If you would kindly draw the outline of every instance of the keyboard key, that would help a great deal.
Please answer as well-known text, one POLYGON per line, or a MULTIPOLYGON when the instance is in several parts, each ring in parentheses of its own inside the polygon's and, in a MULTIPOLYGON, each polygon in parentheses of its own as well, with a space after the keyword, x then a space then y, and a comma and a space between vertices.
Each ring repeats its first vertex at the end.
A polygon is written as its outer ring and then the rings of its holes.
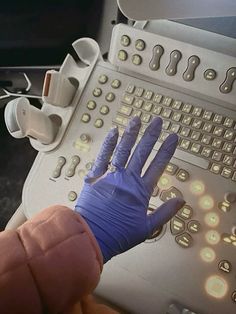
POLYGON ((182 102, 179 100, 174 100, 172 104, 172 108, 178 110, 180 110, 182 105, 182 102))
POLYGON ((162 129, 167 130, 168 130, 169 127, 171 123, 169 122, 171 121, 165 120, 164 120, 162 125, 162 129))
POLYGON ((153 114, 160 115, 163 108, 161 105, 154 105, 152 112, 153 114))
POLYGON ((224 167, 221 173, 222 176, 226 178, 230 178, 232 176, 233 170, 230 168, 224 167))
POLYGON ((177 243, 178 244, 183 248, 187 248, 191 247, 193 243, 193 239, 189 234, 185 232, 185 233, 182 234, 177 236, 176 237, 175 239, 177 243))
POLYGON ((223 159, 223 163, 228 166, 231 166, 233 164, 234 158, 233 156, 225 155, 223 159))
POLYGON ((194 119, 192 125, 193 128, 200 129, 202 125, 202 120, 196 119, 194 119))
POLYGON ((167 118, 169 118, 172 112, 172 110, 167 108, 164 108, 163 112, 162 110, 162 117, 167 118))
POLYGON ((192 116, 193 115, 197 117, 201 116, 203 109, 200 107, 194 107, 192 112, 192 116))
POLYGON ((215 114, 213 120, 214 123, 221 124, 223 120, 223 116, 219 114, 215 114))
POLYGON ((161 94, 155 94, 153 98, 153 101, 156 103, 160 103, 163 97, 161 94))
POLYGON ((217 136, 221 136, 223 134, 224 128, 221 126, 216 126, 215 128, 214 126, 213 134, 217 136))
POLYGON ((190 141, 185 139, 181 139, 180 141, 180 145, 179 146, 184 149, 187 150, 189 147, 191 142, 190 141))
POLYGON ((210 171, 216 174, 219 174, 222 168, 219 164, 215 163, 214 162, 211 166, 210 171))
POLYGON ((234 122, 234 120, 230 118, 226 117, 228 118, 225 118, 223 125, 229 128, 231 128, 233 126, 234 122))
POLYGON ((207 147, 203 147, 202 152, 201 150, 201 155, 207 158, 209 158, 212 152, 212 149, 211 149, 207 147))
POLYGON ((203 128, 204 131, 210 133, 213 127, 213 125, 212 124, 207 122, 208 123, 204 123, 203 128))
POLYGON ((202 137, 201 142, 207 145, 209 145, 209 144, 211 141, 212 137, 210 135, 204 134, 202 137))
POLYGON ((214 137, 212 144, 211 145, 215 148, 219 148, 217 149, 221 148, 223 141, 221 139, 215 138, 214 137))
POLYGON ((222 153, 218 151, 214 151, 212 157, 212 159, 219 162, 222 158, 223 154, 222 153))
POLYGON ((182 127, 180 133, 181 136, 188 137, 190 133, 190 129, 186 127, 182 127))
POLYGON ((190 176, 189 175, 188 171, 187 171, 183 169, 179 169, 179 170, 176 175, 177 180, 182 181, 180 182, 184 182, 188 180, 190 176))
POLYGON ((172 131, 170 132, 177 133, 178 133, 179 129, 180 129, 180 125, 176 124, 172 124, 170 130, 172 131))
POLYGON ((147 113, 142 113, 141 117, 141 121, 145 123, 149 123, 151 119, 151 115, 147 113))
POLYGON ((137 87, 135 91, 135 96, 139 97, 143 97, 142 96, 144 92, 144 89, 140 87, 137 87))
POLYGON ((160 136, 159 139, 161 142, 165 141, 166 139, 169 135, 169 133, 162 131, 160 136))
POLYGON ((203 114, 203 119, 207 120, 211 120, 212 116, 213 116, 213 112, 206 110, 205 110, 203 114))
POLYGON ((191 116, 184 115, 182 121, 182 123, 186 125, 190 125, 192 120, 191 116))
POLYGON ((172 186, 167 190, 165 190, 161 192, 160 199, 164 202, 165 202, 171 199, 176 198, 183 198, 183 195, 176 187, 172 186))
POLYGON ((134 97, 130 95, 125 94, 123 97, 123 100, 122 101, 127 104, 130 105, 132 105, 134 101, 134 97))
POLYGON ((234 147, 232 143, 229 143, 225 142, 222 148, 222 150, 228 153, 231 153, 234 147))
POLYGON ((129 84, 126 89, 126 92, 130 94, 132 94, 134 92, 135 88, 135 86, 133 84, 129 84))
POLYGON ((185 230, 185 222, 180 219, 177 217, 173 217, 171 220, 170 224, 170 228, 171 232, 173 235, 177 235, 181 233, 185 230))
POLYGON ((150 102, 145 102, 142 108, 144 110, 148 112, 150 112, 152 110, 153 104, 150 102))
POLYGON ((141 117, 142 111, 140 110, 134 110, 132 116, 135 117, 136 116, 141 117))
POLYGON ((135 99, 133 106, 136 108, 140 109, 142 106, 144 102, 144 100, 140 99, 135 99))
POLYGON ((196 131, 192 131, 191 135, 191 139, 192 139, 196 141, 198 141, 200 139, 201 133, 196 131))
POLYGON ((177 212, 177 214, 178 216, 186 220, 191 219, 193 215, 193 211, 192 207, 186 204, 177 212))
POLYGON ((194 155, 187 152, 176 149, 174 156, 176 158, 184 161, 191 164, 199 167, 203 169, 208 169, 209 165, 209 161, 206 160, 200 157, 194 155))
POLYGON ((175 122, 179 122, 181 120, 182 114, 178 112, 174 112, 172 116, 172 120, 177 121, 175 122))
POLYGON ((177 172, 178 168, 178 166, 172 163, 170 163, 166 166, 165 171, 165 172, 171 175, 173 175, 177 172))
POLYGON ((163 104, 166 106, 170 106, 173 100, 171 97, 169 97, 165 96, 162 101, 162 105, 163 104))
POLYGON ((143 97, 147 100, 151 100, 153 96, 154 93, 152 91, 148 90, 144 92, 144 96, 143 97))
POLYGON ((234 136, 235 138, 235 132, 233 130, 227 129, 229 130, 226 130, 223 137, 228 140, 230 141, 233 140, 234 136))
POLYGON ((132 112, 133 109, 130 107, 126 105, 121 105, 120 109, 119 107, 119 111, 122 115, 123 114, 127 116, 130 116, 132 112))
POLYGON ((199 152, 201 149, 201 145, 197 143, 193 143, 191 147, 191 151, 195 153, 199 153, 199 152))
POLYGON ((187 103, 185 103, 184 105, 183 103, 182 111, 186 113, 190 113, 191 109, 192 109, 192 105, 187 103))
POLYGON ((114 119, 113 122, 116 123, 120 124, 121 125, 126 126, 127 125, 129 120, 128 119, 128 118, 121 116, 117 115, 114 119))

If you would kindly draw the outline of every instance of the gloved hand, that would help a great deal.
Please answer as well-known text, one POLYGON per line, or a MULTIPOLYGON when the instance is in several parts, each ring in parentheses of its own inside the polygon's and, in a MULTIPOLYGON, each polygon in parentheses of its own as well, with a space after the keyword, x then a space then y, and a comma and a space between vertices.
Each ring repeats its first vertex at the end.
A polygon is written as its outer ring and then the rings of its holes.
POLYGON ((168 221, 184 205, 184 201, 178 198, 172 199, 163 204, 155 211, 151 214, 147 216, 147 211, 150 197, 157 182, 175 151, 178 142, 178 138, 176 134, 171 134, 164 142, 145 172, 143 176, 141 176, 142 169, 150 153, 160 134, 162 126, 162 120, 156 117, 149 125, 126 166, 131 150, 135 143, 141 124, 140 119, 136 117, 131 120, 124 133, 117 147, 118 133, 117 128, 112 129, 107 136, 92 169, 85 179, 84 186, 76 204, 75 210, 80 213, 90 227, 96 238, 102 252, 105 263, 114 256, 127 250, 142 242, 156 230, 168 221), (109 172, 109 163, 113 152, 112 164, 115 169, 109 172))

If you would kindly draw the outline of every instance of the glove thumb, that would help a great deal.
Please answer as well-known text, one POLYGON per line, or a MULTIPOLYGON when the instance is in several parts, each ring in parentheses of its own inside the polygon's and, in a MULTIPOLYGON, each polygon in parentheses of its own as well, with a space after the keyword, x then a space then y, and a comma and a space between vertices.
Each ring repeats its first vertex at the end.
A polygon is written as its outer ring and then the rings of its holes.
POLYGON ((177 212, 179 210, 184 206, 185 202, 183 199, 179 198, 173 198, 164 203, 158 208, 148 216, 147 221, 148 219, 148 229, 149 235, 153 234, 154 231, 158 229, 170 220, 177 212))

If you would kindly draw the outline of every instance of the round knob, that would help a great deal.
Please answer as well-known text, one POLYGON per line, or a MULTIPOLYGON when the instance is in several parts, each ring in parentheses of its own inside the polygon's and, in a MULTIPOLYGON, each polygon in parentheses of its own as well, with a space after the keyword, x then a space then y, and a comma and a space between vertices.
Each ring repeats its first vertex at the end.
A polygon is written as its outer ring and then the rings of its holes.
POLYGON ((82 135, 81 133, 80 139, 83 143, 87 143, 91 141, 91 139, 89 135, 84 133, 82 135))
POLYGON ((225 192, 224 199, 225 201, 229 203, 235 203, 236 201, 236 193, 234 192, 227 192, 226 194, 225 192))

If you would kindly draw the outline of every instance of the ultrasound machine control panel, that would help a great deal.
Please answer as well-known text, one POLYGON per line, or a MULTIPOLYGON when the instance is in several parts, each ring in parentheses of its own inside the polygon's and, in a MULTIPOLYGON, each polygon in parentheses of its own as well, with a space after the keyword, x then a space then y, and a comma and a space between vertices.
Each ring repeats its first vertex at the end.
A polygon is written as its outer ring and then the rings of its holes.
MULTIPOLYGON (((39 152, 24 185, 22 200, 25 215, 29 218, 42 209, 54 204, 63 204, 73 209, 83 185, 83 178, 91 168, 104 138, 112 126, 117 126, 121 135, 132 116, 140 116, 142 123, 140 137, 153 117, 160 116, 163 120, 163 129, 159 140, 152 151, 153 155, 168 134, 175 132, 179 137, 179 143, 175 154, 155 188, 149 204, 150 210, 171 198, 180 197, 185 199, 186 205, 160 230, 142 244, 119 256, 115 257, 105 265, 96 293, 132 313, 143 314, 173 314, 188 313, 209 314, 236 313, 236 55, 220 52, 168 37, 158 33, 118 23, 114 28, 107 62, 102 59, 98 44, 93 40, 85 37, 72 44, 81 61, 76 61, 68 54, 59 72, 50 71, 46 74, 43 93, 44 104, 40 110, 32 107, 26 98, 16 99, 9 103, 6 112, 9 130, 16 138, 28 133, 32 144, 39 152), (28 112, 35 118, 36 127, 28 123, 26 128, 20 128, 28 112), (9 118, 13 111, 21 120, 9 118)), ((217 34, 218 41, 228 43, 227 38, 217 34)), ((199 29, 200 37, 209 36, 208 32, 199 29)), ((165 21, 174 30, 178 23, 165 21)), ((191 27, 181 26, 187 33, 191 27)))

